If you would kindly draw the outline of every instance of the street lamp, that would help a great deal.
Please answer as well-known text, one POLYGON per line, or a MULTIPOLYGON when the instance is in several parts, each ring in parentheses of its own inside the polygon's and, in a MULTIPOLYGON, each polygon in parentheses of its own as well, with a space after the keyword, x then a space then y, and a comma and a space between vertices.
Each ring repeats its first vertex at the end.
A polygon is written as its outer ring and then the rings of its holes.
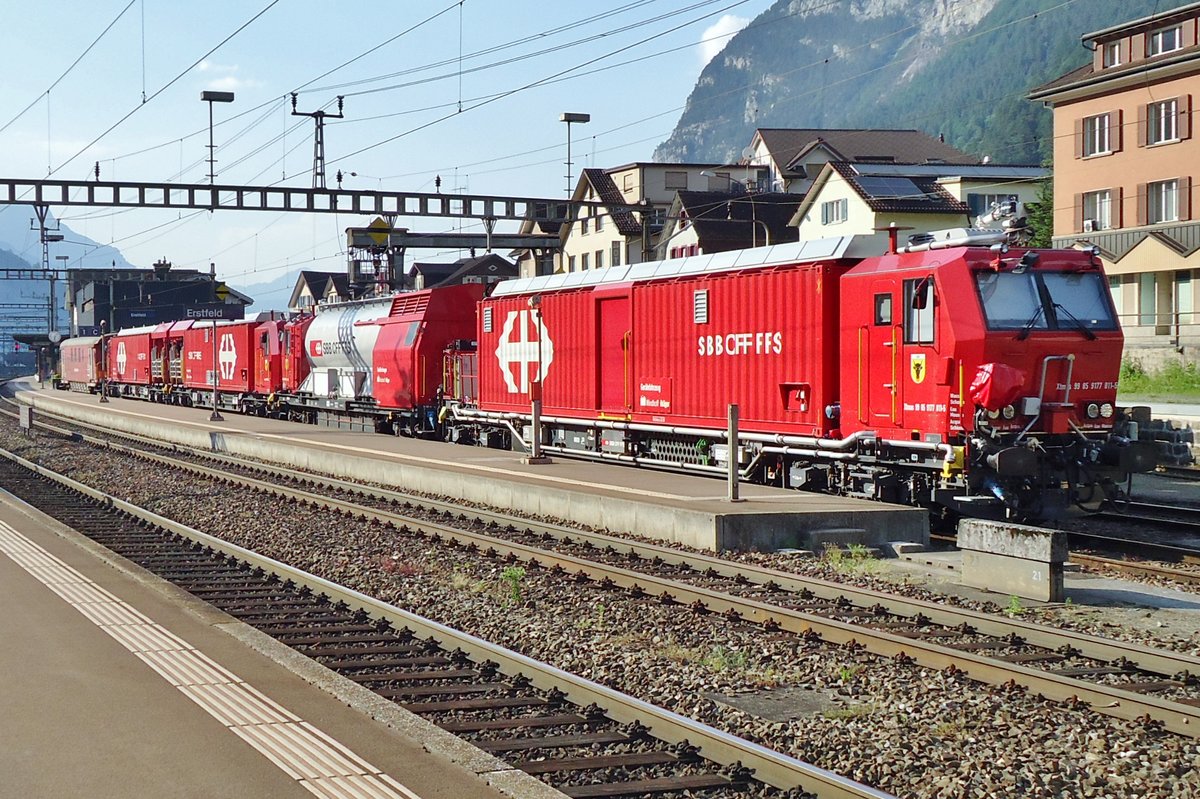
POLYGON ((567 157, 566 164, 567 170, 566 179, 567 183, 566 188, 566 193, 569 198, 573 191, 572 175, 571 170, 572 165, 571 152, 571 126, 574 122, 582 124, 590 122, 590 114, 565 112, 560 115, 560 121, 566 123, 567 127, 567 157))
POLYGON ((233 92, 215 91, 201 91, 201 101, 209 103, 209 143, 208 147, 210 151, 208 161, 210 167, 209 176, 210 185, 215 184, 215 175, 214 171, 215 161, 215 148, 213 140, 213 103, 232 103, 235 96, 233 92))
POLYGON ((218 407, 218 372, 217 349, 217 322, 214 318, 211 322, 212 327, 211 331, 212 375, 212 404, 213 408, 209 420, 213 422, 223 421, 223 418, 219 412, 218 407))
MULTIPOLYGON (((762 225, 765 239, 765 246, 770 246, 770 231, 765 222, 757 219, 753 195, 746 183, 725 174, 719 174, 706 170, 701 170, 700 176, 722 178, 728 181, 732 190, 733 183, 741 186, 748 196, 751 213, 752 233, 752 248, 757 246, 757 230, 756 225, 762 225)), ((732 220, 732 200, 727 205, 727 219, 732 220)))

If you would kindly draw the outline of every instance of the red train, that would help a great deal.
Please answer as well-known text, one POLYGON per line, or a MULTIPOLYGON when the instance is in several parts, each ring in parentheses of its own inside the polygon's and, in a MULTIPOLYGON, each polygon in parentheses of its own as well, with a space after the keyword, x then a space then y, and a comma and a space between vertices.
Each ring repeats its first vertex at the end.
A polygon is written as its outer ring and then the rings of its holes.
MULTIPOLYGON (((542 391, 542 448, 560 454, 724 474, 731 454, 725 433, 728 404, 739 405, 740 431, 734 456, 744 479, 927 506, 960 514, 1035 518, 1112 497, 1129 474, 1153 468, 1153 451, 1137 442, 1136 419, 1114 407, 1123 339, 1098 259, 1090 252, 1073 250, 1008 250, 1004 245, 976 246, 983 234, 964 230, 963 237, 899 249, 874 236, 831 239, 498 283, 490 297, 478 283, 321 307, 316 314, 287 322, 183 323, 116 333, 105 342, 111 393, 199 405, 211 402, 215 351, 218 403, 224 407, 342 426, 507 448, 529 448, 531 396, 542 391)), ((101 345, 91 338, 63 343, 64 362, 84 362, 101 345)), ((67 375, 74 388, 87 382, 67 375)))

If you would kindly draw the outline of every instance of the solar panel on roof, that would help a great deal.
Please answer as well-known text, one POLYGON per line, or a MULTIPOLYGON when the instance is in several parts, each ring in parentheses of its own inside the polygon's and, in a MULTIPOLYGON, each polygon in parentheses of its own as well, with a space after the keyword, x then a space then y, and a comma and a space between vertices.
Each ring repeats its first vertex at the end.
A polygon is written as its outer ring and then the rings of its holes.
POLYGON ((926 199, 925 193, 921 191, 911 179, 902 177, 860 176, 856 180, 863 190, 872 197, 881 198, 899 198, 919 200, 926 199))

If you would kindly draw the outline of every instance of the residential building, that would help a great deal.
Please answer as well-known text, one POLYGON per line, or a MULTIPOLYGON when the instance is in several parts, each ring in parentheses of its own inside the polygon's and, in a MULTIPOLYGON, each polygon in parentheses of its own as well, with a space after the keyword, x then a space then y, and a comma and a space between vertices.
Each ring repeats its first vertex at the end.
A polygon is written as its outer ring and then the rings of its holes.
POLYGON ((311 312, 314 306, 323 302, 338 302, 350 299, 348 276, 343 272, 324 272, 308 270, 302 270, 299 274, 288 303, 289 310, 296 313, 311 312))
POLYGON ((414 263, 407 275, 406 285, 414 290, 469 283, 483 283, 487 285, 518 276, 517 265, 496 253, 488 253, 482 256, 464 258, 448 263, 414 263))
POLYGON ((1047 176, 1047 170, 1039 167, 973 164, 917 164, 855 163, 835 161, 824 164, 790 222, 798 227, 799 241, 869 233, 892 224, 918 232, 971 226, 979 215, 988 212, 995 203, 1015 200, 1019 204, 1031 203, 1036 196, 1038 182, 1047 176))
POLYGON ((798 230, 789 223, 802 198, 795 194, 716 191, 679 191, 666 216, 666 221, 654 257, 659 260, 797 241, 798 230))
POLYGON ((1029 96, 1053 109, 1055 214, 1053 243, 1057 246, 1096 246, 1108 274, 1115 304, 1125 331, 1127 348, 1143 349, 1150 358, 1200 345, 1200 328, 1193 314, 1197 299, 1195 271, 1200 265, 1200 223, 1193 215, 1194 182, 1200 167, 1200 145, 1192 135, 1193 95, 1200 93, 1200 50, 1197 33, 1200 3, 1193 3, 1084 35, 1081 41, 1094 55, 1088 64, 1034 90, 1029 96))
POLYGON ((864 163, 920 163, 975 164, 981 160, 947 144, 940 138, 915 130, 837 129, 795 129, 761 128, 755 131, 750 145, 746 148, 743 169, 754 170, 759 190, 806 194, 825 163, 832 161, 864 163))

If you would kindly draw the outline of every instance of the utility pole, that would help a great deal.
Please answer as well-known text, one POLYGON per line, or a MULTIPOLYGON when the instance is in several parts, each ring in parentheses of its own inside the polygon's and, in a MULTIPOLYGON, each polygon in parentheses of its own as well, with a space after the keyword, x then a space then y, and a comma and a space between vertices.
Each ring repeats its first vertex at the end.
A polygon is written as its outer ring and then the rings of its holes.
POLYGON ((293 92, 291 96, 292 106, 292 116, 306 116, 314 119, 315 124, 314 147, 313 182, 312 188, 326 189, 325 170, 324 131, 324 122, 326 118, 337 119, 344 118, 343 111, 343 96, 337 96, 338 113, 334 114, 321 110, 310 112, 297 112, 297 93, 293 92))

